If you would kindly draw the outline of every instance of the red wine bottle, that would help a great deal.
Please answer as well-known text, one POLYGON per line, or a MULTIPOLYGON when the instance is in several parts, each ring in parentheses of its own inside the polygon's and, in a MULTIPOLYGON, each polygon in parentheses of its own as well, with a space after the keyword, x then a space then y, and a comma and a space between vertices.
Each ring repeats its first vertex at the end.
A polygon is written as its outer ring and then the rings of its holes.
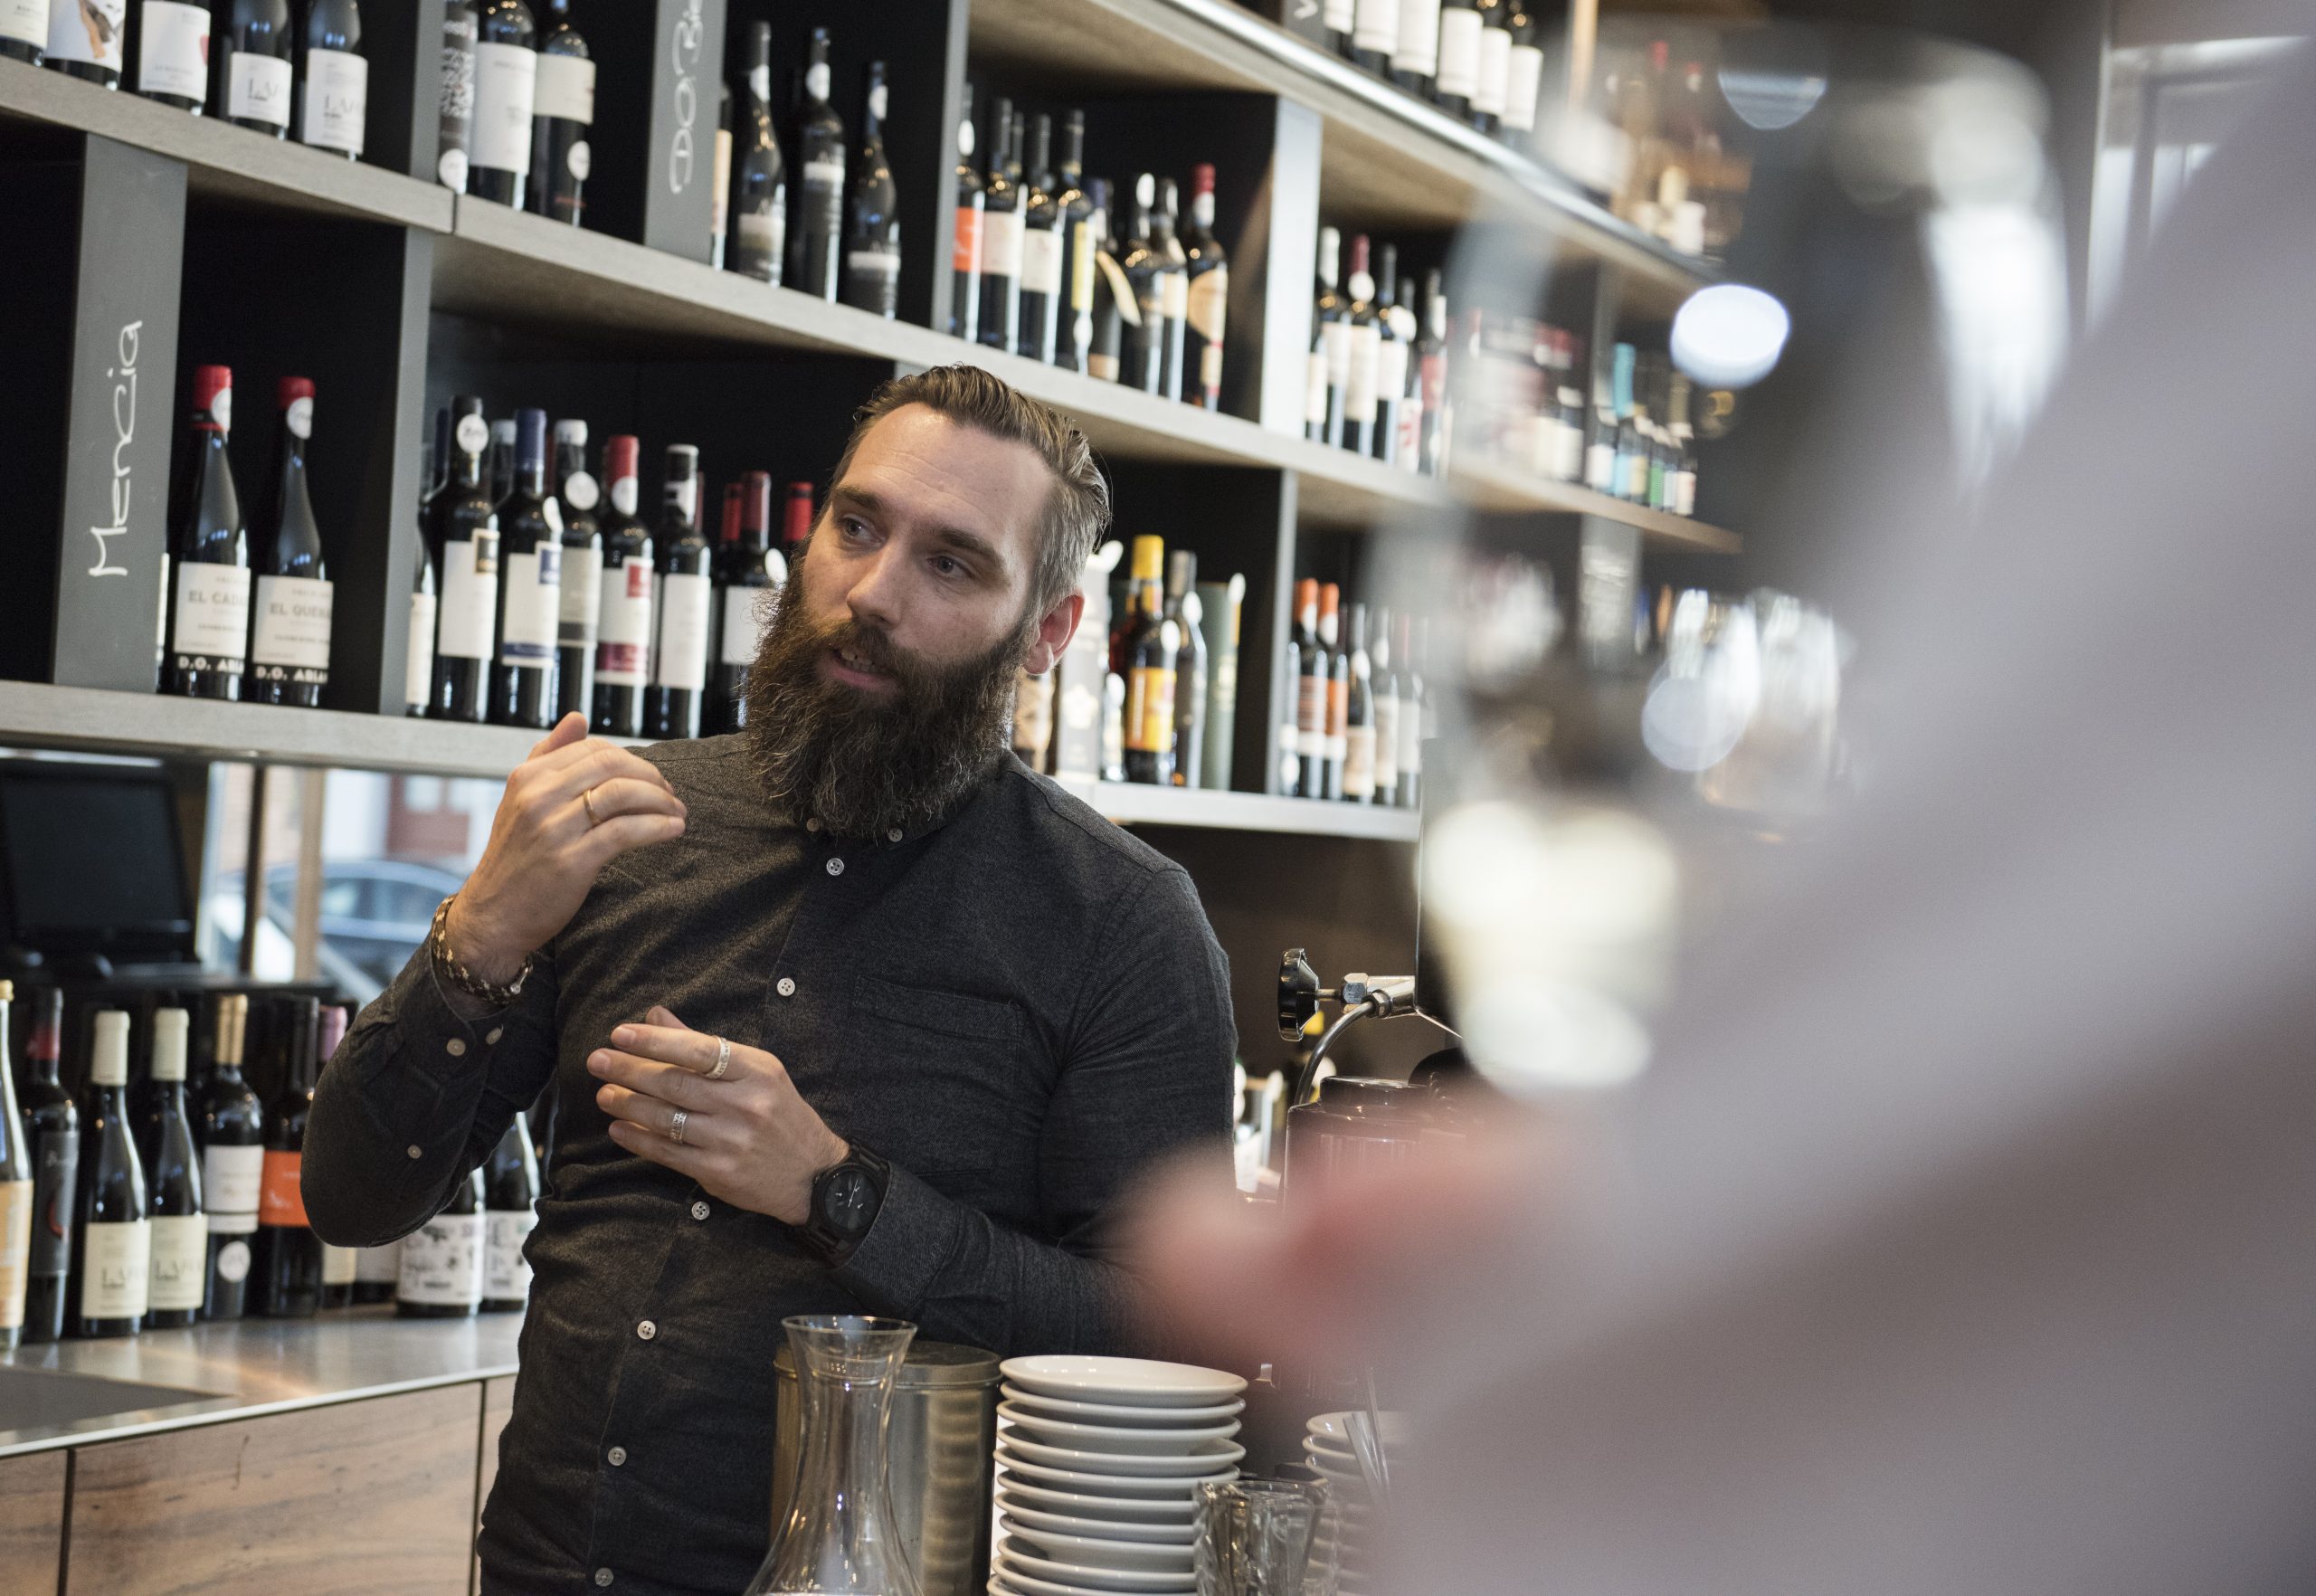
POLYGON ((561 553, 560 528, 547 508, 546 416, 541 409, 527 408, 518 412, 514 487, 498 507, 500 569, 497 661, 493 675, 491 718, 494 723, 543 730, 553 727, 556 715, 561 553))
MULTIPOLYGON (((355 1305, 361 1249, 324 1243, 321 1247, 322 1286, 320 1306, 324 1310, 346 1307, 355 1305)), ((317 1080, 327 1070, 345 1037, 350 1014, 346 1006, 334 1004, 322 1008, 315 1051, 317 1080)))
POLYGON ((798 210, 788 233, 787 286, 833 302, 840 289, 840 256, 845 232, 844 203, 847 156, 843 124, 831 104, 830 30, 822 27, 812 29, 794 145, 801 172, 793 188, 798 210))
POLYGON ((362 22, 357 0, 312 0, 299 24, 296 126, 299 142, 357 161, 365 145, 368 62, 361 52, 362 22))
POLYGON ((0 4, 0 56, 39 66, 48 40, 50 22, 46 0, 14 0, 10 4, 0 4))
POLYGON ((595 655, 602 597, 603 537, 597 513, 601 499, 601 487, 587 467, 588 426, 584 421, 563 420, 554 424, 555 461, 551 480, 562 523, 559 620, 557 632, 557 718, 574 711, 585 716, 592 714, 595 655))
POLYGON ((128 0, 50 0, 44 65, 109 90, 118 90, 123 71, 128 0))
POLYGON ((1052 362, 1067 370, 1085 370, 1092 333, 1094 243, 1091 232, 1093 200, 1083 174, 1084 112, 1072 110, 1065 119, 1055 206, 1060 219, 1060 284, 1052 362))
POLYGON ((1191 403, 1210 410, 1220 410, 1229 290, 1228 254, 1214 233, 1216 170, 1211 164, 1201 163, 1192 169, 1193 190, 1188 225, 1182 238, 1188 276, 1185 322, 1185 355, 1186 396, 1191 403))
POLYGON ((769 526, 772 482, 768 472, 750 471, 740 487, 737 521, 732 538, 719 545, 717 577, 719 641, 714 687, 716 731, 736 732, 745 725, 745 684, 770 615, 771 591, 785 581, 786 562, 771 546, 769 526))
POLYGON ((1058 321, 1063 310, 1062 271, 1064 216, 1058 203, 1059 186, 1052 169, 1052 118, 1040 112, 1031 119, 1021 205, 1021 263, 1019 288, 1019 328, 1015 353, 1050 365, 1055 359, 1058 321))
POLYGON ((594 108, 597 69, 584 40, 569 20, 570 0, 547 0, 545 35, 538 46, 532 126, 532 149, 527 208, 560 222, 579 225, 584 213, 585 182, 591 172, 592 154, 589 141, 594 108))
POLYGON ((982 259, 985 184, 975 161, 977 137, 973 115, 973 86, 969 82, 963 86, 963 104, 957 138, 957 160, 954 173, 954 223, 951 302, 947 323, 950 335, 975 342, 978 337, 982 259))
POLYGON ((271 1318, 313 1317, 321 1304, 321 1244, 310 1227, 301 1192, 303 1140, 315 1088, 320 1005, 316 998, 295 999, 285 1058, 285 1084, 266 1115, 257 1238, 254 1249, 255 1315, 271 1318))
POLYGON ((398 1315, 410 1317, 470 1317, 479 1310, 485 1282, 485 1221, 483 1170, 479 1166, 452 1185, 445 1207, 403 1242, 396 1299, 398 1315))
POLYGON ((79 1108, 60 1080, 62 993, 52 987, 33 1002, 33 1023, 26 1052, 31 1069, 24 1097, 24 1123, 33 1164, 33 1218, 23 1338, 27 1343, 54 1342, 62 1338, 71 1259, 80 1154, 79 1108))
POLYGON ((602 518, 603 554, 592 727, 599 734, 632 737, 643 736, 645 696, 650 684, 651 629, 655 612, 654 549, 650 528, 638 518, 640 442, 631 434, 607 439, 603 467, 608 485, 608 507, 602 518))
POLYGON ((0 1350, 13 1349, 20 1344, 24 1319, 35 1194, 33 1164, 29 1146, 29 1125, 19 1114, 8 1046, 10 1014, 14 994, 12 982, 0 978, 0 1350))
POLYGON ((147 1326, 154 1329, 188 1327, 197 1320, 205 1287, 207 1222, 200 1182, 200 1160, 185 1095, 189 1015, 184 1008, 163 1007, 153 1013, 149 1107, 138 1124, 139 1152, 147 1170, 152 1232, 150 1283, 147 1326))
POLYGON ((726 268, 777 287, 785 270, 788 185, 771 97, 771 25, 758 21, 750 25, 744 96, 736 102, 726 268))
POLYGON ((712 597, 711 547, 698 527, 698 450, 693 445, 673 445, 668 450, 663 508, 656 534, 658 613, 651 688, 648 696, 646 734, 656 738, 693 738, 700 735, 706 699, 712 597))
POLYGON ((1020 323, 1019 280, 1024 256, 1023 189, 1015 176, 1019 160, 1013 143, 1012 100, 1001 96, 993 100, 991 120, 992 151, 982 200, 980 296, 977 327, 979 342, 1010 351, 1018 346, 1020 323))
POLYGON ((261 1104, 244 1081, 242 1068, 250 1000, 244 993, 227 993, 217 1000, 214 1061, 202 1107, 203 1192, 209 1217, 207 1268, 202 1316, 204 1320, 238 1320, 243 1316, 252 1261, 251 1241, 257 1230, 262 1180, 264 1122, 261 1104))
POLYGON ((451 451, 446 481, 431 504, 432 542, 439 563, 439 618, 435 647, 434 679, 429 716, 478 723, 486 717, 489 667, 495 633, 498 578, 498 530, 496 509, 485 485, 485 458, 491 441, 480 398, 460 395, 452 405, 451 451))
POLYGON ((523 1256, 524 1244, 536 1223, 536 1206, 540 1194, 540 1175, 526 1115, 517 1110, 484 1167, 485 1217, 483 1311, 524 1311, 531 1286, 531 1268, 523 1256))
POLYGON ((256 587, 247 698, 259 702, 318 708, 327 679, 330 656, 333 592, 308 490, 306 449, 313 428, 314 385, 304 377, 285 377, 278 389, 282 418, 271 525, 255 547, 256 587))
POLYGON ((814 485, 810 482, 794 482, 788 485, 781 549, 786 565, 792 566, 801 557, 803 547, 810 540, 816 518, 814 485))
POLYGON ((429 478, 422 485, 419 505, 414 570, 409 598, 405 667, 405 715, 415 718, 426 715, 434 679, 434 654, 439 610, 439 556, 434 546, 429 509, 433 493, 439 489, 450 454, 450 413, 447 406, 437 411, 429 478))
POLYGON ((523 209, 530 179, 537 75, 537 27, 526 0, 484 0, 479 9, 469 149, 468 194, 523 209))
POLYGON ((232 376, 228 367, 204 365, 195 371, 190 465, 181 490, 170 549, 173 582, 164 690, 176 695, 233 700, 242 696, 250 621, 251 578, 246 530, 227 450, 232 408, 232 376))
POLYGON ((94 1014, 89 1085, 82 1106, 81 1176, 75 1209, 73 1333, 83 1339, 131 1335, 142 1328, 149 1300, 151 1234, 145 1173, 133 1136, 127 1095, 128 1015, 119 1010, 102 1010, 94 1014))
POLYGON ((294 36, 289 0, 229 0, 222 40, 214 42, 209 54, 219 65, 214 101, 218 113, 234 125, 280 139, 287 137, 292 109, 294 36))
POLYGON ((897 190, 882 133, 888 101, 884 62, 872 62, 868 67, 862 128, 863 142, 846 211, 842 297, 844 303, 887 318, 896 318, 902 252, 897 190))
POLYGON ((209 5, 185 3, 182 0, 138 0, 136 35, 135 91, 139 95, 197 116, 204 113, 208 98, 212 22, 209 5))

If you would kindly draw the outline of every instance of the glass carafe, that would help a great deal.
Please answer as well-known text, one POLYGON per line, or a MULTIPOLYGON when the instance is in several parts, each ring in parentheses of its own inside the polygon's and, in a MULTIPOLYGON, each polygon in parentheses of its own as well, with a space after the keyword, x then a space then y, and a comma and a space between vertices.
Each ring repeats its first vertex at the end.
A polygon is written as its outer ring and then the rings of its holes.
POLYGON ((917 1326, 901 1320, 847 1316, 797 1316, 783 1321, 798 1366, 802 1413, 802 1446, 795 1492, 774 1534, 769 1553, 745 1596, 814 1592, 814 1596, 920 1596, 920 1589, 899 1535, 888 1487, 887 1435, 894 1387, 917 1326))

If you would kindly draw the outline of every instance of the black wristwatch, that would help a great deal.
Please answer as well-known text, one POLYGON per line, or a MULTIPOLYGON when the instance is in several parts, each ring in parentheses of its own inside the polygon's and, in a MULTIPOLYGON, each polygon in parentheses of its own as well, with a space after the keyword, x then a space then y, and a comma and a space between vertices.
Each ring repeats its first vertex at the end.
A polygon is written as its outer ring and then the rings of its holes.
POLYGON ((809 1217, 795 1231, 805 1245, 829 1265, 840 1264, 849 1258, 876 1221, 889 1183, 890 1166, 886 1161, 855 1145, 843 1161, 819 1174, 813 1183, 809 1217))

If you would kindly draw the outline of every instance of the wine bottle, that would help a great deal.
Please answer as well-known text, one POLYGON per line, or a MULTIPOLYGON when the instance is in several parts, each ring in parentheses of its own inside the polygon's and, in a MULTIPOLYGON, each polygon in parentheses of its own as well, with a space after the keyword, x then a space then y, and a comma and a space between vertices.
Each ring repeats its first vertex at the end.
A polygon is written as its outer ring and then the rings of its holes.
POLYGON ((556 717, 558 637, 560 623, 561 535, 547 498, 546 416, 541 409, 525 408, 518 413, 515 485, 498 508, 500 578, 497 622, 498 645, 491 693, 492 723, 545 730, 552 727, 556 717))
POLYGON ((1374 736, 1374 802, 1378 806, 1395 807, 1398 802, 1397 776, 1399 748, 1399 679, 1392 644, 1395 619, 1390 611, 1379 606, 1372 616, 1371 644, 1372 678, 1371 688, 1374 736))
POLYGON ((13 982, 0 978, 0 1350, 13 1349, 20 1344, 25 1321, 36 1185, 30 1144, 33 1129, 19 1111, 8 1041, 14 993, 13 982))
POLYGON ((1019 322, 1015 353, 1049 365, 1054 361, 1061 309, 1063 226, 1056 177, 1052 170, 1052 119, 1042 112, 1031 119, 1021 200, 1022 253, 1019 290, 1019 322))
POLYGON ((1508 0, 1504 24, 1511 42, 1507 54, 1505 103, 1497 131, 1500 138, 1516 148, 1528 149, 1533 142, 1541 107, 1546 59, 1543 46, 1543 27, 1535 15, 1538 0, 1508 0))
POLYGON ((1012 147, 1014 117, 1011 100, 1001 96, 993 100, 991 118, 992 152, 984 191, 982 232, 982 270, 978 337, 983 345, 1009 351, 1018 347, 1020 325, 1019 286, 1025 254, 1023 193, 1011 170, 1018 157, 1012 147))
POLYGON ((1399 33, 1390 63, 1391 80, 1400 87, 1418 98, 1430 99, 1438 66, 1441 30, 1441 0, 1399 0, 1399 33))
POLYGON ((579 225, 584 210, 584 185, 592 167, 591 130, 594 111, 596 69, 586 43, 569 19, 571 0, 546 0, 546 28, 537 48, 532 115, 527 209, 559 222, 579 225))
POLYGON ((735 142, 733 98, 728 82, 719 81, 710 190, 710 244, 709 263, 714 270, 726 269, 730 228, 730 195, 735 142))
POLYGON ((1157 183, 1157 203, 1152 214, 1152 241, 1165 262, 1160 281, 1163 329, 1161 361, 1161 394, 1177 403, 1184 398, 1189 280, 1189 259, 1180 235, 1180 189, 1172 178, 1164 178, 1157 183))
POLYGON ((1393 652, 1402 661, 1400 670, 1398 722, 1399 744, 1398 770, 1398 807, 1411 809, 1420 806, 1421 749, 1428 699, 1420 670, 1424 641, 1422 628, 1404 613, 1399 618, 1393 652))
POLYGON ((489 423, 489 491, 494 507, 508 498, 515 486, 515 457, 517 439, 517 423, 511 416, 494 420, 489 423))
POLYGON ((476 44, 472 123, 470 136, 468 192, 477 197, 524 209, 530 177, 537 73, 537 27, 527 0, 481 0, 476 44))
POLYGON ((358 160, 365 145, 368 62, 361 52, 362 28, 358 0, 311 0, 298 30, 296 127, 299 142, 358 160))
POLYGON ((50 0, 48 34, 43 64, 110 90, 117 90, 122 75, 128 0, 50 0))
POLYGON ((41 63, 50 32, 50 0, 0 0, 0 55, 37 66, 41 63))
POLYGON ((1332 583, 1321 586, 1319 635, 1327 657, 1327 696, 1324 798, 1340 802, 1343 796, 1343 780, 1347 754, 1347 718, 1351 661, 1344 644, 1342 595, 1339 585, 1332 583))
POLYGON ((1332 52, 1347 60, 1352 54, 1352 42, 1356 25, 1356 0, 1324 0, 1321 8, 1322 24, 1327 49, 1332 52))
POLYGON ((233 700, 242 697, 250 622, 251 578, 246 532, 227 450, 232 408, 232 376, 226 367, 204 365, 195 372, 192 463, 184 480, 170 548, 173 593, 164 691, 182 696, 233 700))
POLYGON ((1368 650, 1368 613, 1365 604, 1354 603, 1350 607, 1344 725, 1345 748, 1343 782, 1343 798, 1355 803, 1373 803, 1376 789, 1376 727, 1372 680, 1372 660, 1368 650))
POLYGON ((132 1335, 141 1329, 148 1308, 151 1269, 151 1230, 145 1172, 135 1145, 127 1098, 128 1014, 118 1010, 101 1010, 91 1017, 92 1047, 88 1086, 82 1107, 81 1176, 75 1210, 75 1275, 73 1335, 85 1339, 132 1335))
POLYGON ((301 1192, 303 1141, 315 1088, 320 1004, 316 998, 294 998, 285 1056, 284 1083, 266 1116, 262 1152, 259 1221, 253 1251, 254 1298, 250 1311, 267 1318, 312 1317, 320 1308, 321 1244, 309 1225, 301 1192))
POLYGON ((592 727, 596 733, 636 738, 643 735, 645 697, 650 679, 651 629, 655 613, 654 551, 650 529, 637 518, 640 443, 631 434, 607 439, 603 469, 609 486, 609 508, 602 519, 603 556, 592 727))
POLYGON ((540 1192, 540 1179, 526 1114, 517 1110, 484 1167, 485 1220, 483 1312, 522 1312, 527 1305, 532 1271, 523 1254, 524 1244, 536 1221, 536 1207, 540 1192))
POLYGON ((770 518, 772 480, 768 472, 748 472, 741 487, 736 537, 719 551, 722 557, 717 575, 720 627, 714 697, 717 717, 715 730, 736 732, 745 727, 745 684, 788 568, 783 556, 771 546, 770 518))
POLYGON ((1085 371, 1092 334, 1092 280, 1095 270, 1091 223, 1092 200, 1083 175, 1085 121, 1083 112, 1072 110, 1065 119, 1055 206, 1060 216, 1061 239, 1060 260, 1061 281, 1052 363, 1067 370, 1085 371))
POLYGON ((1476 130, 1492 136, 1496 132, 1507 103, 1512 37, 1506 25, 1507 0, 1476 0, 1481 23, 1478 72, 1469 110, 1470 122, 1476 130))
POLYGON ((437 176, 441 185, 461 195, 468 193, 476 95, 479 29, 479 0, 443 0, 443 25, 440 60, 437 176))
POLYGON ((1182 240, 1187 272, 1185 344, 1189 403, 1211 410, 1220 410, 1229 293, 1228 255, 1214 233, 1216 169, 1211 164, 1201 163, 1193 167, 1193 187, 1189 223, 1182 240))
POLYGON ((783 556, 782 570, 793 569, 812 536, 816 518, 814 486, 809 482, 789 483, 784 508, 781 551, 783 556))
POLYGON ((486 718, 498 596, 498 535, 495 507, 485 488, 485 454, 491 442, 481 399, 463 394, 453 401, 448 476, 430 504, 431 540, 439 565, 440 610, 429 715, 438 718, 479 722, 486 718))
POLYGON ((1378 419, 1381 336, 1374 303, 1376 286, 1371 269, 1371 242, 1365 235, 1356 235, 1352 242, 1351 270, 1348 285, 1349 362, 1345 389, 1343 445, 1357 454, 1373 454, 1378 419))
POLYGON ((1296 741, 1299 761, 1297 793, 1306 798, 1323 798, 1326 793, 1328 701, 1331 678, 1331 658, 1320 629, 1321 585, 1312 578, 1297 583, 1296 602, 1298 653, 1296 741))
POLYGON ((963 106, 957 138, 958 159, 954 172, 954 191, 951 293, 948 329, 952 336, 977 342, 981 303, 985 184, 975 162, 976 146, 973 84, 963 86, 963 106))
POLYGON ((1390 76, 1391 59, 1400 45, 1400 0, 1355 0, 1351 56, 1353 63, 1379 77, 1390 76))
POLYGON ((1390 464, 1397 461, 1402 406, 1410 372, 1410 347, 1400 328, 1403 313, 1399 303, 1400 276, 1396 247, 1386 242, 1376 251, 1374 311, 1377 340, 1376 359, 1376 420, 1372 433, 1372 455, 1390 464))
POLYGON ((207 1222, 201 1183, 201 1158, 185 1095, 189 1017, 185 1009, 171 1006, 155 1010, 152 1025, 151 1107, 138 1124, 138 1150, 147 1173, 151 1243, 147 1328, 188 1328, 198 1319, 206 1285, 207 1222))
POLYGON ((37 999, 27 1051, 31 1070, 24 1095, 24 1123, 33 1166, 32 1241, 27 1268, 23 1341, 35 1343, 55 1342, 63 1336, 71 1264, 81 1139, 79 1107, 60 1080, 62 993, 51 987, 37 999))
POLYGON ((1126 700, 1124 723, 1124 769, 1128 783, 1171 785, 1174 770, 1176 671, 1181 642, 1176 625, 1166 616, 1163 584, 1164 554, 1162 538, 1140 535, 1133 539, 1131 559, 1133 625, 1125 642, 1126 700))
POLYGON ((1088 186, 1090 211, 1087 227, 1087 252, 1090 258, 1085 314, 1086 372, 1096 380, 1115 383, 1123 380, 1125 331, 1139 315, 1131 287, 1116 257, 1112 227, 1113 191, 1107 180, 1095 179, 1088 186))
POLYGON ((844 209, 847 158, 843 124, 831 104, 830 33, 824 26, 812 32, 794 145, 800 169, 796 214, 789 229, 787 285, 821 299, 835 301, 840 286, 840 255, 845 233, 844 209))
POLYGON ((1193 589, 1199 603, 1198 622, 1209 663, 1207 699, 1199 784, 1204 790, 1229 791, 1233 785, 1236 701, 1245 577, 1236 575, 1227 583, 1201 583, 1193 589))
POLYGON ((578 420, 559 420, 554 424, 555 455, 553 483, 562 519, 555 718, 574 712, 592 717, 594 670, 603 594, 603 539, 596 513, 602 494, 595 478, 586 470, 587 423, 578 420))
POLYGON ((788 185, 771 98, 771 24, 760 21, 751 24, 744 95, 736 104, 735 149, 726 264, 729 270, 778 286, 785 268, 788 185))
POLYGON ((1437 476, 1446 472, 1449 441, 1447 411, 1448 385, 1447 339, 1448 329, 1448 309, 1439 271, 1428 271, 1424 280, 1424 334, 1415 350, 1421 391, 1421 406, 1419 466, 1423 473, 1437 476))
POLYGON ((1351 362, 1351 331, 1347 305, 1338 289, 1342 235, 1334 227, 1321 227, 1316 263, 1317 283, 1313 318, 1314 330, 1307 367, 1305 419, 1307 438, 1334 445, 1341 444, 1343 404, 1351 362))
POLYGON ((402 1240, 356 1249, 351 1300, 356 1305, 371 1305, 394 1301, 401 1270, 402 1240))
POLYGON ((862 123, 862 146, 847 206, 842 299, 844 303, 887 318, 896 318, 902 250, 896 187, 882 134, 888 103, 885 62, 873 61, 868 66, 862 123))
POLYGON ((1172 785, 1191 789, 1200 787, 1208 698, 1209 655, 1200 624, 1200 600, 1196 588, 1196 555, 1178 549, 1169 556, 1165 592, 1166 617, 1175 627, 1178 646, 1175 665, 1172 785))
POLYGON ((700 736, 707 688, 710 615, 712 612, 711 548, 698 527, 698 450, 692 445, 672 445, 668 450, 662 512, 655 533, 658 608, 651 688, 647 698, 646 735, 655 738, 692 738, 700 736))
POLYGON ((264 1126, 262 1106, 244 1080, 242 1069, 249 1008, 247 995, 230 993, 218 999, 215 1012, 214 1061, 202 1107, 202 1187, 208 1217, 207 1261, 202 1317, 206 1320, 237 1320, 244 1316, 262 1179, 264 1126))
POLYGON ((1124 329, 1122 383, 1154 394, 1163 391, 1168 336, 1165 315, 1169 263, 1163 247, 1153 236, 1157 192, 1155 176, 1144 172, 1137 178, 1129 233, 1117 261, 1131 290, 1136 316, 1124 329))
POLYGON ((1438 49, 1434 87, 1434 100, 1448 116, 1468 120, 1480 87, 1483 23, 1476 0, 1442 0, 1438 49))
POLYGON ((138 0, 135 83, 138 94, 198 116, 204 113, 208 97, 212 18, 207 4, 188 4, 176 0, 138 0))
POLYGON ((258 702, 318 708, 329 674, 333 594, 308 489, 306 449, 313 429, 314 384, 303 377, 284 377, 277 392, 282 414, 271 525, 255 547, 256 590, 246 698, 258 702))
POLYGON ((485 1284, 485 1221, 483 1170, 479 1166, 453 1183, 444 1209, 402 1241, 396 1296, 396 1314, 411 1317, 472 1317, 479 1309, 485 1284))
POLYGON ((294 40, 289 0, 229 0, 222 46, 214 43, 209 55, 219 65, 214 101, 218 113, 237 126, 277 138, 286 138, 292 109, 294 40))

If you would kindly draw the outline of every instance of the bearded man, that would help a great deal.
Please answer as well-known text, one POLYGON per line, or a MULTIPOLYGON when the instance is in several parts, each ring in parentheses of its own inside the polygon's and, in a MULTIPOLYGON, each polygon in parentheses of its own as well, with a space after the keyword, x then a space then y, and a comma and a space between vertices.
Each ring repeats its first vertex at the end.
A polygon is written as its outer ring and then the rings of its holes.
POLYGON ((594 740, 570 717, 510 776, 483 857, 406 970, 356 1021, 316 1098, 306 1141, 304 1194, 315 1230, 338 1245, 384 1244, 433 1217, 522 1110, 553 1092, 551 1178, 525 1253, 534 1273, 517 1384, 479 1543, 485 1591, 729 1593, 747 1583, 767 1545, 776 1354, 790 1314, 874 1313, 999 1353, 1117 1351, 1134 1344, 1140 1290, 1115 1260, 1108 1222, 1129 1181, 1152 1162, 1190 1149, 1226 1182, 1232 1031, 1225 962, 1185 872, 1012 758, 1008 731, 1016 671, 1050 670, 1080 621, 1079 575, 1108 515, 1107 494, 1083 436, 1055 413, 974 367, 944 367, 887 384, 863 412, 748 679, 746 731, 631 751, 594 740))

